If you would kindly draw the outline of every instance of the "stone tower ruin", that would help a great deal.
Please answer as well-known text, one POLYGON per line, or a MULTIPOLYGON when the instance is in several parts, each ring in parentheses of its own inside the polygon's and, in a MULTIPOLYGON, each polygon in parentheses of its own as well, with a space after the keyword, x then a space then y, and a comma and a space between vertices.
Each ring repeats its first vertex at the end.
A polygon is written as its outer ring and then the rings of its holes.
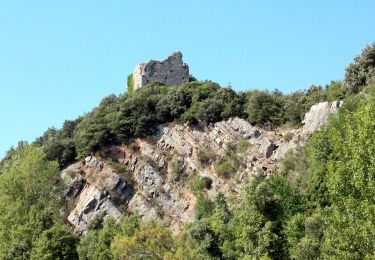
POLYGON ((151 60, 147 63, 142 63, 137 65, 133 73, 133 88, 134 90, 138 89, 147 84, 151 82, 159 82, 163 83, 168 86, 175 85, 179 85, 185 83, 189 81, 189 68, 187 64, 183 63, 182 58, 182 52, 173 52, 166 60, 160 61, 151 60))

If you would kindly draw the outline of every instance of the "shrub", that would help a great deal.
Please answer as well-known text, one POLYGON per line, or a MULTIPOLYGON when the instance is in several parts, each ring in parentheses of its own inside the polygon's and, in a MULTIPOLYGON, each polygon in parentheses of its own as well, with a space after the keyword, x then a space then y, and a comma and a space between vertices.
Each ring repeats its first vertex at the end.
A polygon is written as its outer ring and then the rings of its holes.
POLYGON ((210 150, 199 150, 197 154, 197 158, 199 163, 204 166, 209 164, 210 163, 215 159, 216 155, 214 151, 210 150))
POLYGON ((110 159, 106 161, 113 167, 116 172, 117 173, 121 175, 125 174, 126 172, 127 174, 127 170, 125 165, 111 158, 110 159))
POLYGON ((227 178, 236 171, 230 162, 221 162, 223 163, 219 163, 216 167, 216 170, 219 176, 221 176, 225 178, 227 178))
POLYGON ((128 75, 127 80, 127 93, 132 93, 134 89, 134 82, 133 75, 132 73, 128 75))
POLYGON ((252 144, 248 141, 245 139, 240 139, 238 143, 235 148, 237 152, 243 153, 249 150, 252 146, 252 144))
POLYGON ((68 229, 65 225, 53 225, 50 229, 43 231, 37 239, 33 243, 33 248, 29 259, 73 259, 71 260, 78 259, 78 255, 76 251, 76 247, 78 243, 79 239, 75 236, 70 233, 68 229))
POLYGON ((197 197, 196 205, 195 206, 196 214, 198 219, 212 215, 213 211, 215 206, 213 201, 212 201, 208 198, 202 194, 199 194, 197 197))
POLYGON ((191 188, 194 193, 199 194, 199 193, 204 191, 204 189, 211 189, 212 181, 212 179, 208 177, 204 176, 205 177, 198 177, 193 180, 192 184, 192 188, 191 188))
POLYGON ((346 91, 345 90, 343 82, 339 81, 332 81, 326 86, 327 96, 328 100, 331 101, 341 100, 345 98, 346 91))
POLYGON ((176 156, 175 155, 171 161, 170 160, 169 167, 170 171, 173 177, 173 180, 176 181, 180 181, 183 173, 183 167, 182 162, 180 158, 176 156))
POLYGON ((279 126, 286 122, 285 109, 285 103, 282 97, 282 94, 278 91, 271 93, 267 91, 258 91, 251 93, 249 99, 247 107, 248 121, 253 124, 256 124, 271 128, 274 128, 279 126))

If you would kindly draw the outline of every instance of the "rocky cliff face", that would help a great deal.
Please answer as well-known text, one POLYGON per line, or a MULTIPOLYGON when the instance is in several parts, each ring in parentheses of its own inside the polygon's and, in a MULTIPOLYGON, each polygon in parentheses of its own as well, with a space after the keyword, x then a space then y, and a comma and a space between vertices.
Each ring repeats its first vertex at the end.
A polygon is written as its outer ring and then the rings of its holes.
POLYGON ((305 124, 302 128, 285 131, 268 131, 251 125, 241 118, 233 118, 202 128, 195 126, 169 124, 160 127, 157 134, 147 139, 136 139, 128 146, 124 145, 111 147, 105 155, 100 157, 87 157, 84 161, 73 164, 62 172, 62 177, 68 186, 64 196, 69 203, 70 210, 68 221, 77 233, 85 234, 87 227, 92 220, 98 217, 120 219, 125 212, 138 212, 144 220, 162 219, 169 222, 173 231, 177 232, 182 225, 195 221, 195 208, 196 199, 191 190, 191 178, 208 177, 212 182, 209 189, 205 191, 208 196, 215 196, 218 192, 222 192, 235 201, 241 188, 249 177, 255 174, 269 175, 288 150, 303 145, 309 134, 317 130, 325 124, 330 114, 336 113, 341 104, 337 102, 330 103, 326 102, 315 105, 305 117, 305 124), (219 165, 220 161, 231 164, 230 176, 223 175, 219 165))

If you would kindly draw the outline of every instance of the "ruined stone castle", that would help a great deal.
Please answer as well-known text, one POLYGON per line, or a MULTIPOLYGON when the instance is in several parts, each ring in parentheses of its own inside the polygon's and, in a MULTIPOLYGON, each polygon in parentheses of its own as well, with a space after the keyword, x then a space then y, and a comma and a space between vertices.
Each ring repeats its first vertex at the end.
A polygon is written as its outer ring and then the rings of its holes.
POLYGON ((175 85, 179 85, 185 83, 189 81, 189 68, 187 64, 183 63, 182 58, 182 52, 173 52, 166 60, 160 61, 151 60, 147 63, 142 63, 137 65, 133 73, 133 89, 135 90, 151 82, 159 82, 163 83, 168 86, 175 85))

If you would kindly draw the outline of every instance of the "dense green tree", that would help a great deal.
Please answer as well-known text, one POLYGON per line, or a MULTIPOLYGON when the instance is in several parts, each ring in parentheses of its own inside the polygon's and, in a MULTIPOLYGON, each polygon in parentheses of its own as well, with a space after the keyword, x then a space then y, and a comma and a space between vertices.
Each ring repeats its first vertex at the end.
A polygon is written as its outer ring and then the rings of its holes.
POLYGON ((367 45, 362 51, 360 55, 354 57, 354 62, 349 65, 346 69, 345 78, 345 88, 348 93, 358 93, 365 86, 374 83, 375 77, 375 43, 370 44, 372 45, 367 45))
POLYGON ((288 123, 289 121, 292 125, 296 125, 296 126, 300 125, 306 112, 307 108, 307 101, 306 94, 302 91, 296 91, 285 97, 285 113, 288 123))
POLYGON ((116 235, 120 233, 120 228, 118 224, 117 225, 113 219, 107 220, 102 228, 95 229, 91 229, 86 236, 82 237, 79 245, 77 249, 78 254, 80 259, 95 260, 93 259, 108 260, 113 259, 113 256, 110 247, 113 240, 116 235))
POLYGON ((29 258, 35 242, 36 242, 45 230, 49 230, 55 223, 61 223, 63 217, 59 214, 61 206, 59 199, 60 197, 58 185, 58 164, 47 160, 42 150, 31 145, 24 144, 15 151, 10 160, 5 162, 0 177, 0 259, 18 259, 29 258))
POLYGON ((215 206, 213 201, 210 198, 206 197, 204 193, 199 193, 201 194, 197 194, 197 201, 195 207, 197 215, 197 218, 201 218, 206 217, 212 214, 213 211, 215 206))
POLYGON ((43 148, 47 159, 52 161, 55 160, 59 162, 60 169, 64 168, 75 161, 77 156, 76 149, 76 145, 74 141, 74 132, 78 123, 80 122, 82 118, 79 118, 73 121, 66 120, 60 130, 53 128, 48 129, 43 135, 35 141, 35 144, 43 148))
POLYGON ((344 85, 342 81, 332 81, 326 86, 327 98, 330 101, 340 100, 344 99, 346 95, 346 91, 344 87, 344 85))
POLYGON ((43 231, 33 244, 33 248, 31 254, 30 259, 41 260, 65 259, 70 260, 78 259, 78 255, 76 251, 76 245, 78 241, 78 238, 71 234, 65 225, 53 225, 50 229, 43 231))
POLYGON ((299 213, 293 216, 288 222, 285 228, 284 232, 286 236, 289 246, 289 251, 291 258, 296 259, 317 259, 321 258, 321 251, 322 243, 324 236, 324 231, 326 227, 326 222, 323 214, 320 209, 312 214, 307 216, 299 213))
POLYGON ((78 246, 77 250, 80 259, 85 259, 90 260, 99 259, 103 260, 108 259, 113 259, 114 257, 111 250, 111 245, 114 240, 116 236, 132 236, 137 229, 139 228, 140 224, 140 219, 138 215, 134 214, 129 216, 125 216, 120 223, 116 223, 116 221, 112 219, 107 219, 105 222, 98 225, 91 225, 88 233, 86 236, 82 237, 78 246))
POLYGON ((175 251, 173 238, 170 229, 159 224, 160 223, 152 222, 152 223, 141 225, 139 229, 136 230, 132 236, 118 236, 113 242, 111 246, 112 251, 115 257, 121 259, 130 258, 147 258, 164 259, 165 255, 173 255, 174 249, 175 251))
POLYGON ((298 191, 289 184, 283 177, 273 174, 270 178, 265 180, 260 177, 253 178, 247 187, 241 205, 234 213, 233 219, 229 223, 229 230, 233 234, 228 236, 223 247, 224 256, 228 258, 237 258, 251 257, 255 258, 264 257, 268 257, 280 259, 285 259, 289 256, 287 250, 288 246, 286 238, 283 231, 288 220, 295 214, 304 210, 304 203, 302 198, 298 191))
POLYGON ((374 199, 375 195, 375 174, 373 161, 375 153, 375 145, 372 141, 375 130, 374 117, 375 119, 375 101, 371 98, 367 104, 360 107, 353 113, 344 113, 340 119, 339 124, 333 124, 328 127, 328 137, 330 141, 332 150, 330 159, 327 163, 327 187, 330 198, 332 202, 332 207, 328 218, 329 224, 327 227, 323 249, 323 253, 331 257, 358 259, 362 259, 366 257, 373 257, 375 250, 375 213, 375 203, 374 199))
POLYGON ((323 207, 330 205, 331 201, 330 202, 327 186, 326 174, 327 172, 327 163, 331 154, 332 150, 330 142, 328 138, 326 129, 325 129, 313 135, 307 147, 308 159, 309 167, 307 176, 308 180, 306 192, 306 196, 312 207, 318 206, 323 207))
POLYGON ((211 204, 210 214, 200 216, 200 219, 192 225, 189 230, 189 236, 197 242, 199 252, 214 258, 219 258, 223 256, 222 247, 225 239, 227 235, 227 225, 231 217, 231 214, 228 208, 224 195, 221 193, 219 193, 211 204))
POLYGON ((267 91, 256 91, 250 94, 249 99, 247 106, 246 111, 248 115, 248 119, 250 123, 272 128, 278 127, 286 122, 285 109, 285 102, 283 98, 281 93, 278 91, 271 93, 267 91))

